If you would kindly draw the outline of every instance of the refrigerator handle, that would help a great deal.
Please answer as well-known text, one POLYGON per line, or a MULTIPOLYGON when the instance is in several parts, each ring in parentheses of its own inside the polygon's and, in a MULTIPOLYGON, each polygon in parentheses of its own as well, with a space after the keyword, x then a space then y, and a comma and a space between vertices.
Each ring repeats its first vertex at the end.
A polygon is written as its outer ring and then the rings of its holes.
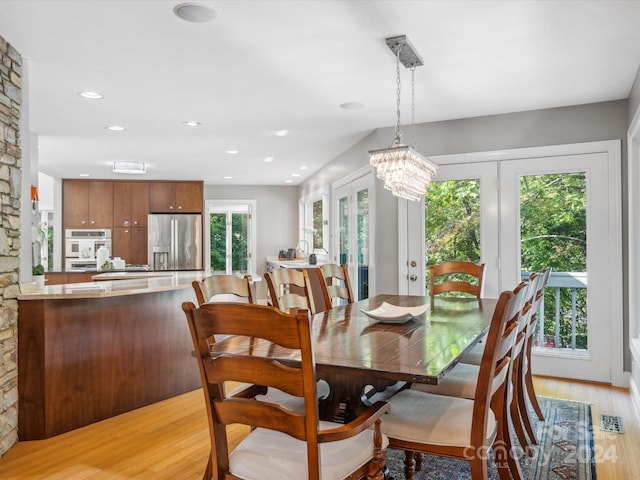
POLYGON ((177 222, 175 219, 171 219, 171 254, 170 252, 171 258, 171 269, 175 269, 177 264, 176 260, 177 244, 177 222))

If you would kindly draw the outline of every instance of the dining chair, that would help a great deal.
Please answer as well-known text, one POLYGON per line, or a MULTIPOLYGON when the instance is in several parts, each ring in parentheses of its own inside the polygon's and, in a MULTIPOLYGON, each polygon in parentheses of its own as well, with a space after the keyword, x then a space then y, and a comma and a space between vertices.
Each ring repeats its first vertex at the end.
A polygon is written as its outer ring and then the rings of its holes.
POLYGON ((317 268, 316 271, 320 283, 326 309, 332 309, 334 301, 338 302, 345 301, 348 305, 354 302, 347 265, 325 264, 317 268))
POLYGON ((270 272, 266 272, 264 276, 266 280, 269 294, 269 301, 271 305, 286 313, 292 313, 299 309, 310 310, 312 314, 318 313, 314 301, 307 270, 300 270, 293 268, 277 268, 270 272))
POLYGON ((435 295, 452 292, 463 292, 474 296, 480 299, 482 288, 484 269, 484 263, 478 264, 467 261, 449 261, 429 266, 429 292, 432 302, 435 295))
POLYGON ((499 296, 486 339, 487 347, 477 377, 473 399, 430 393, 417 389, 415 384, 410 388, 401 391, 390 399, 391 411, 384 419, 381 430, 389 437, 389 447, 405 450, 405 479, 414 480, 416 454, 424 453, 455 458, 470 462, 472 480, 484 480, 488 479, 487 452, 492 448, 501 480, 510 479, 510 471, 516 480, 522 479, 521 471, 509 432, 509 420, 507 412, 508 390, 511 361, 509 356, 519 331, 519 322, 524 302, 525 290, 516 291, 505 291, 499 296))
POLYGON ((254 303, 254 285, 251 275, 247 274, 242 278, 236 275, 231 275, 220 274, 208 276, 199 281, 196 280, 192 282, 198 304, 198 306, 216 299, 214 298, 219 295, 224 295, 225 300, 231 298, 240 302, 250 303, 254 303))
MULTIPOLYGON (((525 352, 522 364, 523 370, 522 375, 523 379, 522 382, 525 393, 539 420, 544 421, 544 416, 536 395, 532 377, 531 362, 532 349, 538 321, 540 316, 540 312, 544 295, 544 290, 547 284, 552 270, 550 267, 545 267, 538 275, 539 280, 536 291, 531 311, 531 315, 527 332, 527 338, 525 346, 525 352)), ((533 431, 529 431, 530 437, 536 438, 533 431)))
POLYGON ((320 421, 316 399, 316 374, 310 321, 306 310, 299 310, 294 314, 286 314, 273 307, 255 304, 209 303, 196 308, 192 302, 184 302, 183 309, 187 318, 197 357, 206 403, 211 445, 210 459, 203 478, 256 480, 269 479, 297 480, 304 479, 355 479, 384 480, 386 438, 380 431, 380 418, 390 410, 387 402, 376 402, 357 418, 345 424, 320 421), (232 355, 214 355, 205 340, 216 333, 251 337, 256 344, 273 345, 284 352, 281 358, 270 357, 267 353, 271 348, 259 348, 251 355, 242 352, 232 355), (272 387, 304 400, 304 410, 300 413, 270 402, 261 395, 272 387), (226 426, 232 424, 242 424, 256 427, 230 452, 226 426), (246 382, 253 385, 233 396, 225 395, 224 382, 246 382))

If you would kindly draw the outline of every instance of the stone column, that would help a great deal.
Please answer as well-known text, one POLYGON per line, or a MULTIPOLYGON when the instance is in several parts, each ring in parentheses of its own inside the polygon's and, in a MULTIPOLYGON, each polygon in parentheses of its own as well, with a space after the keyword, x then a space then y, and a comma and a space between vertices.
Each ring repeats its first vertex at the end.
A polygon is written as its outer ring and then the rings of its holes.
POLYGON ((17 296, 19 292, 20 216, 21 186, 21 154, 19 125, 22 101, 21 94, 22 59, 19 53, 0 36, 0 223, 0 457, 17 441, 18 386, 17 353, 17 319, 18 309, 17 296))

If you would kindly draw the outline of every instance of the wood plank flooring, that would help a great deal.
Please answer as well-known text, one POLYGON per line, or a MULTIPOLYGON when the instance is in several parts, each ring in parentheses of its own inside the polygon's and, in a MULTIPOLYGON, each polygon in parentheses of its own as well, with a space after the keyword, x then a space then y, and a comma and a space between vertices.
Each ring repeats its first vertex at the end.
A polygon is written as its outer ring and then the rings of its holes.
MULTIPOLYGON (((196 390, 47 440, 20 442, 0 459, 0 480, 122 480, 131 479, 176 480, 201 480, 209 449, 209 442, 205 409, 201 390, 196 390)), ((537 377, 535 381, 538 395, 592 403, 598 480, 621 479, 640 479, 640 425, 635 417, 628 390, 605 385, 537 377), (599 432, 597 416, 601 413, 622 416, 625 434, 599 432)), ((248 432, 244 427, 231 426, 236 443, 248 432)))

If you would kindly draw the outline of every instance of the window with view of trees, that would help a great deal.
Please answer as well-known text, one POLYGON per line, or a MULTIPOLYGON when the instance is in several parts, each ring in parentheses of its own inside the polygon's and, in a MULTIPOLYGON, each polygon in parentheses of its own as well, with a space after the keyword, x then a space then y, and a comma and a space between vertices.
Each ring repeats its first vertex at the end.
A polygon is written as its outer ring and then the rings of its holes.
MULTIPOLYGON (((520 230, 521 270, 524 276, 550 266, 553 272, 570 272, 569 279, 586 278, 586 232, 587 226, 586 203, 586 175, 581 173, 573 173, 520 176, 520 230)), ((480 261, 480 185, 478 180, 451 180, 432 183, 425 197, 425 243, 426 265, 452 260, 480 261)), ((550 320, 537 325, 544 330, 536 337, 540 346, 562 348, 587 349, 587 342, 586 285, 570 288, 546 288, 543 318, 550 320)), ((428 286, 428 268, 426 282, 428 286)))

